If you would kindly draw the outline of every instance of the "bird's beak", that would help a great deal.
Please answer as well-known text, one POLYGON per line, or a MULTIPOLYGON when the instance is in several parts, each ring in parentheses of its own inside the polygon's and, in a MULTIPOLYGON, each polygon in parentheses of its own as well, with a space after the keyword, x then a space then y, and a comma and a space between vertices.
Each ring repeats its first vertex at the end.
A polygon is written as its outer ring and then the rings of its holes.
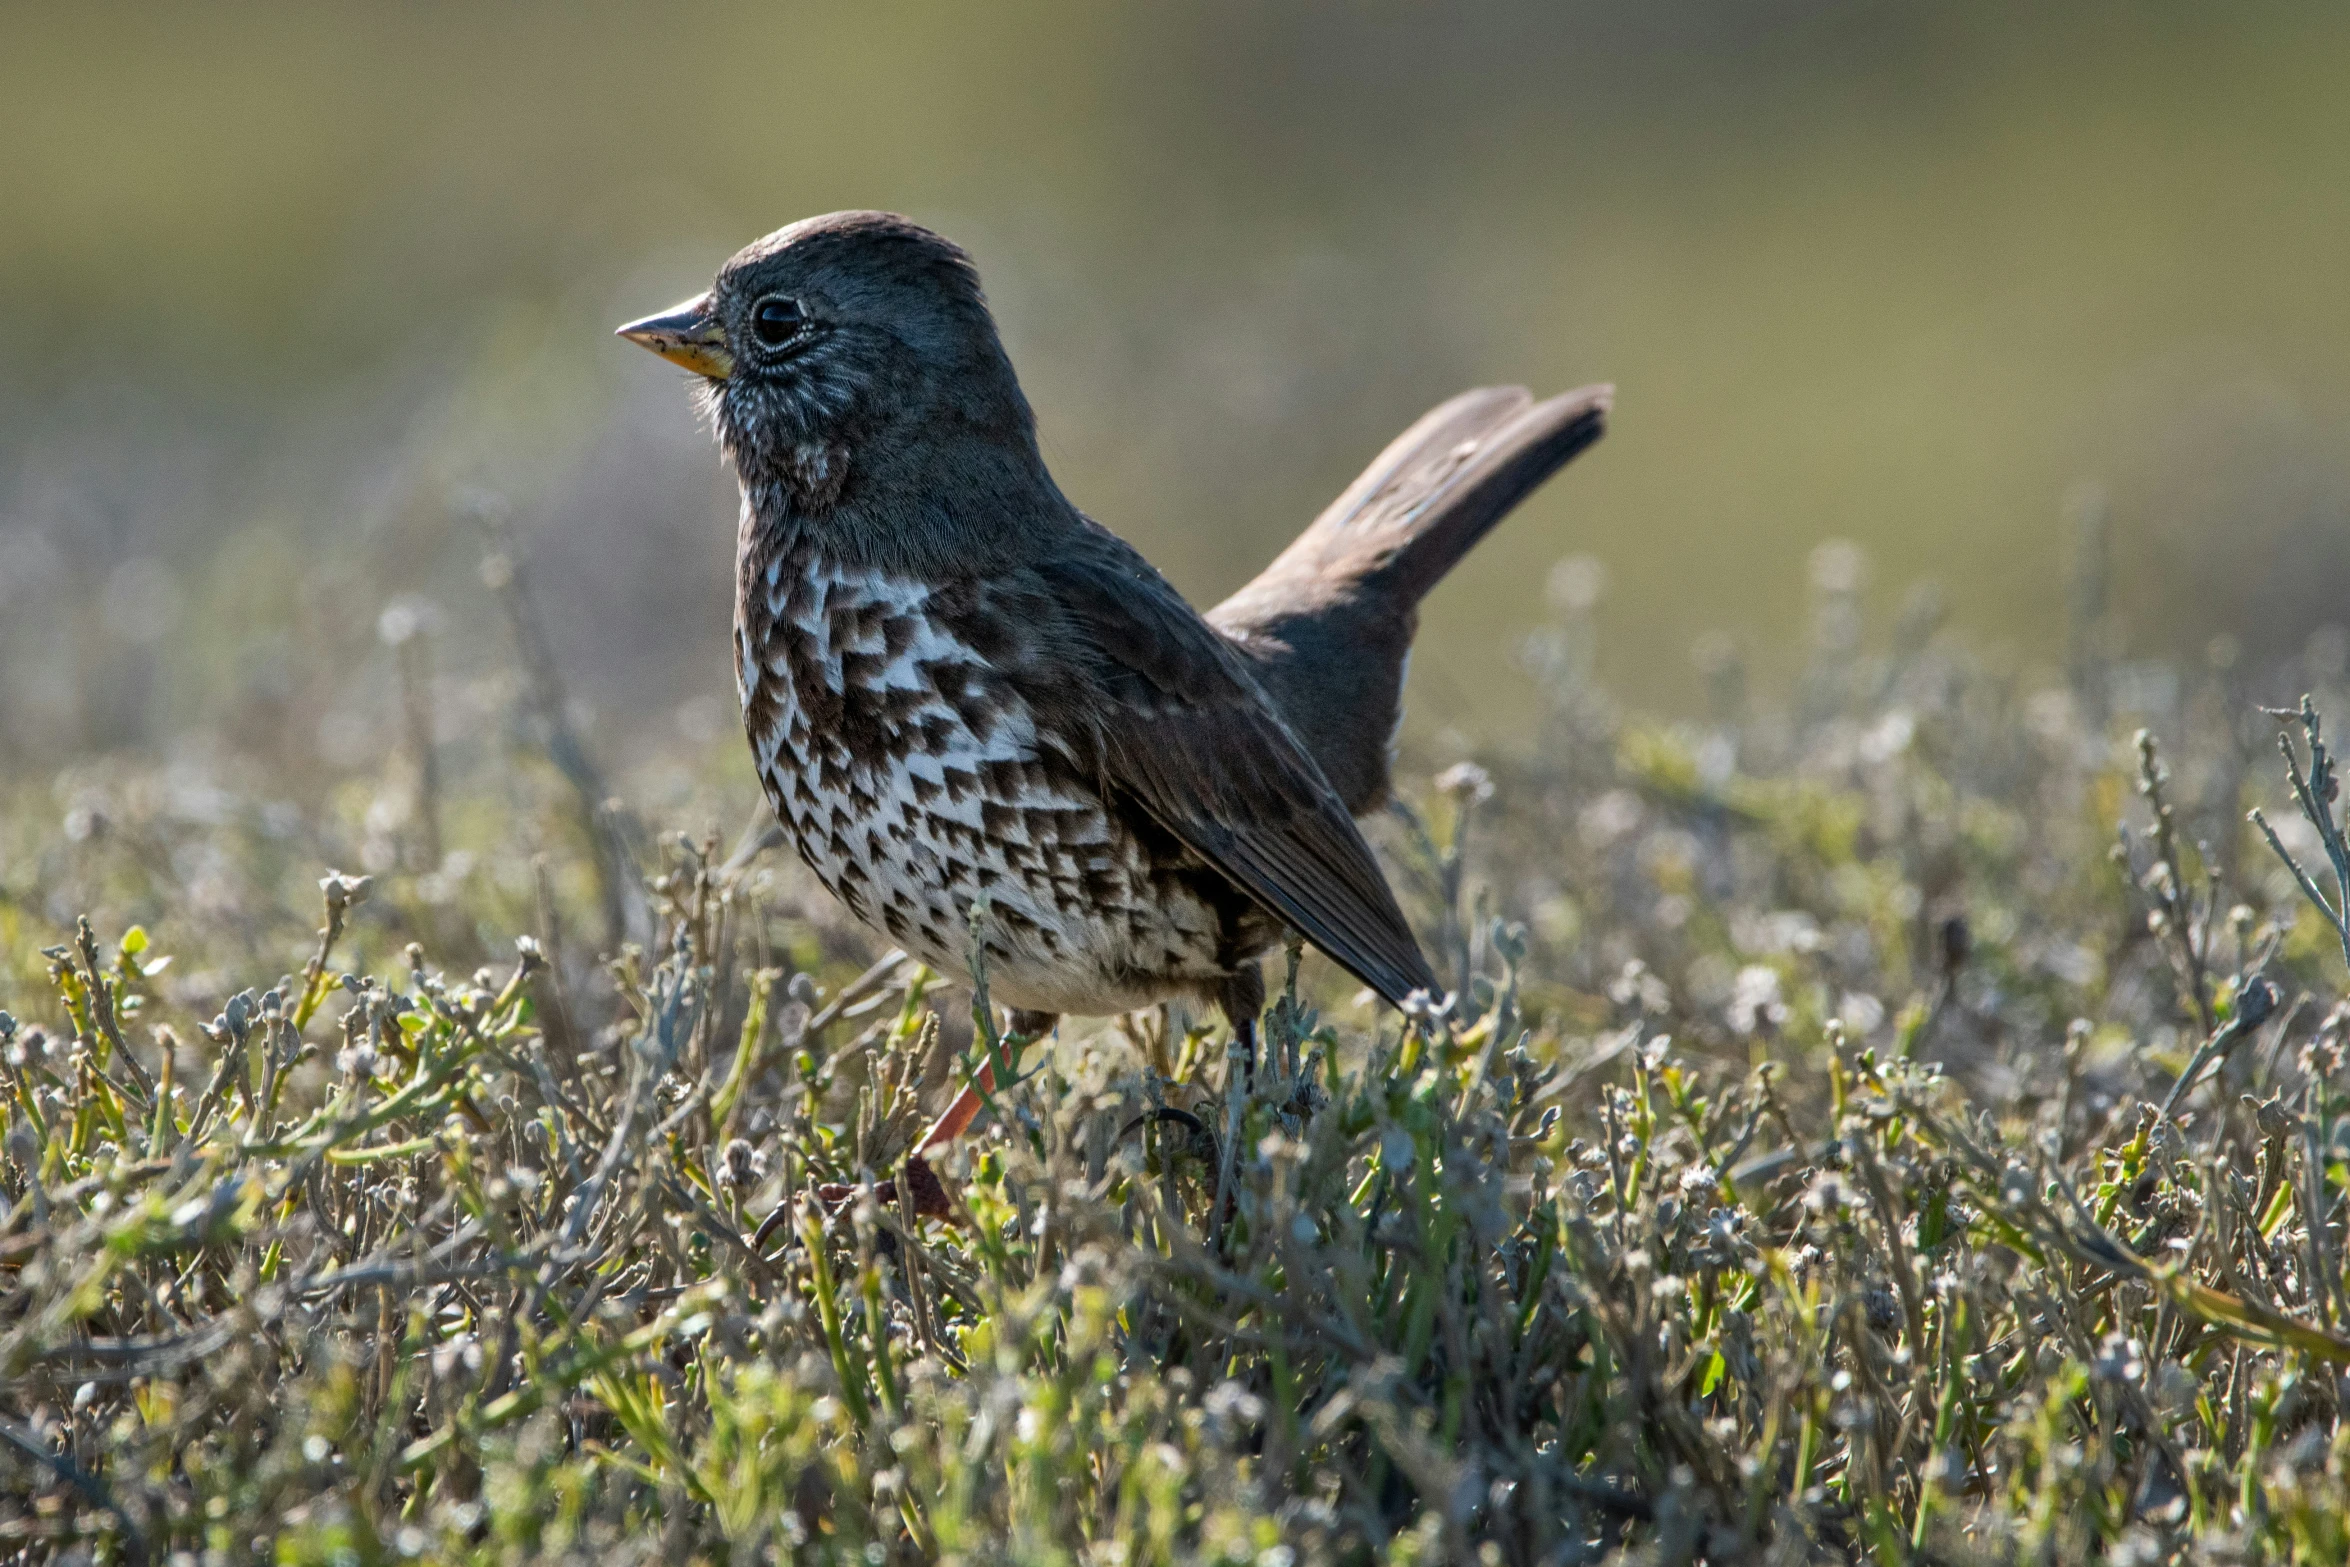
POLYGON ((688 370, 716 380, 726 380, 734 365, 722 328, 711 308, 711 296, 705 292, 666 311, 620 326, 615 333, 688 370))

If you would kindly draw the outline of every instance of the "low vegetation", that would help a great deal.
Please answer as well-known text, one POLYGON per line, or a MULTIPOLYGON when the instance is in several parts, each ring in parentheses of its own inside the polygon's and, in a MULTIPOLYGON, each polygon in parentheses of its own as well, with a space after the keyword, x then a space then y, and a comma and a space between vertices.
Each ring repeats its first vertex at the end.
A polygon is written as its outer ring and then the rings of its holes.
MULTIPOLYGON (((1069 1025, 941 1165, 957 1215, 920 1218, 898 1173, 928 1111, 1000 1041, 988 1006, 873 948, 757 837, 649 836, 604 790, 527 656, 503 739, 454 767, 423 722, 380 775, 287 804, 266 755, 130 762, 17 781, 0 826, 0 1543, 28 1558, 149 1561, 1462 1562, 2340 1562, 2349 1556, 2349 856, 2323 714, 2350 714, 2330 640, 2276 680, 2319 699, 2266 717, 2226 657, 2184 674, 2083 654, 2043 690, 1965 654, 1916 600, 1879 651, 1861 646, 1853 562, 1824 551, 1811 662, 1784 710, 1752 711, 1733 655, 1709 649, 1710 717, 1674 726, 1624 716, 1591 677, 1589 572, 1562 573, 1560 621, 1528 650, 1547 705, 1519 747, 1439 770, 1379 836, 1453 996, 1403 1017, 1373 1009, 1315 957, 1287 966, 1252 1076, 1212 1016, 1069 1025)), ((688 825, 750 806, 722 782, 669 808, 688 825)))

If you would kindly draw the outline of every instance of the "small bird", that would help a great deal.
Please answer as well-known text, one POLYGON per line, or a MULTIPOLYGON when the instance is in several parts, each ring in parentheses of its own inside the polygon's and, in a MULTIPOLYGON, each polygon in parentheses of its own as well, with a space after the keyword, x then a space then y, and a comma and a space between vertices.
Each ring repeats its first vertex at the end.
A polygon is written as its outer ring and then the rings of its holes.
MULTIPOLYGON (((905 217, 861 210, 799 221, 736 253, 704 294, 617 331, 697 376, 701 402, 740 484, 733 653, 746 732, 766 795, 803 860, 851 912, 931 968, 968 983, 974 954, 1019 1037, 1042 1035, 1060 1014, 1112 1015, 1179 998, 1219 1005, 1250 1057, 1265 992, 1258 959, 1293 929, 1391 1004, 1440 988, 1354 819, 1385 800, 1406 661, 1421 597, 1519 500, 1602 433, 1612 389, 1597 385, 1537 404, 1522 388, 1472 390, 1438 406, 1406 432, 1258 578, 1204 618, 1134 549, 1067 500, 1040 457, 1034 419, 964 251, 905 217)), ((959 1134, 980 1106, 968 1088, 922 1146, 959 1134)))

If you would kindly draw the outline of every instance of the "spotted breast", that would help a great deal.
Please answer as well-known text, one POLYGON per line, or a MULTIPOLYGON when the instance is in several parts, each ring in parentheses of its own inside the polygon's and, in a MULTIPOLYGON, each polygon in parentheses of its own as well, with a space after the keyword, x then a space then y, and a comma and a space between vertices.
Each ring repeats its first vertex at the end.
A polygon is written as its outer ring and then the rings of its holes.
POLYGON ((1174 977, 1212 986, 1229 965, 1227 922, 1202 888, 1190 857, 1144 841, 1104 801, 1070 757, 1044 737, 1010 680, 958 630, 957 603, 969 601, 969 584, 927 582, 840 562, 805 537, 747 545, 739 561, 736 627, 737 685, 756 768, 780 820, 814 874, 857 915, 932 968, 967 981, 973 902, 989 902, 980 926, 994 1000, 1037 1012, 1103 1015, 1163 1000, 1174 977))

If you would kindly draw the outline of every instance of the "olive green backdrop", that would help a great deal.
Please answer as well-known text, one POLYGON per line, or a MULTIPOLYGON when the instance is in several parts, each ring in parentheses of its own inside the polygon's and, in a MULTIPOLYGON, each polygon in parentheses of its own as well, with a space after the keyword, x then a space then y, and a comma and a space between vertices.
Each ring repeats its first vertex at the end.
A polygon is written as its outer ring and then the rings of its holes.
POLYGON ((1912 580, 1936 579, 1962 632, 2029 665, 2061 654, 2067 496, 2102 487, 2130 650, 2282 656, 2339 617, 2350 571, 2350 21, 2334 6, 1691 3, 1626 5, 22 6, 0 17, 0 747, 42 760, 280 717, 331 731, 333 706, 381 700, 385 654, 340 633, 398 599, 437 615, 446 670, 478 665, 475 499, 510 511, 575 691, 608 721, 700 738, 731 698, 724 626, 733 503, 673 371, 606 336, 612 323, 694 289, 735 245, 799 215, 849 204, 898 207, 959 237, 979 258, 1065 488, 1205 599, 1235 586, 1423 405, 1475 381, 1619 382, 1616 431, 1478 553, 1433 603, 1414 720, 1500 736, 1534 700, 1514 661, 1562 555, 1602 563, 1601 668, 1640 701, 1693 704, 1692 640, 1722 630, 1746 645, 1766 686, 1801 656, 1807 557, 1827 537, 1864 547, 1880 626, 1912 580))

